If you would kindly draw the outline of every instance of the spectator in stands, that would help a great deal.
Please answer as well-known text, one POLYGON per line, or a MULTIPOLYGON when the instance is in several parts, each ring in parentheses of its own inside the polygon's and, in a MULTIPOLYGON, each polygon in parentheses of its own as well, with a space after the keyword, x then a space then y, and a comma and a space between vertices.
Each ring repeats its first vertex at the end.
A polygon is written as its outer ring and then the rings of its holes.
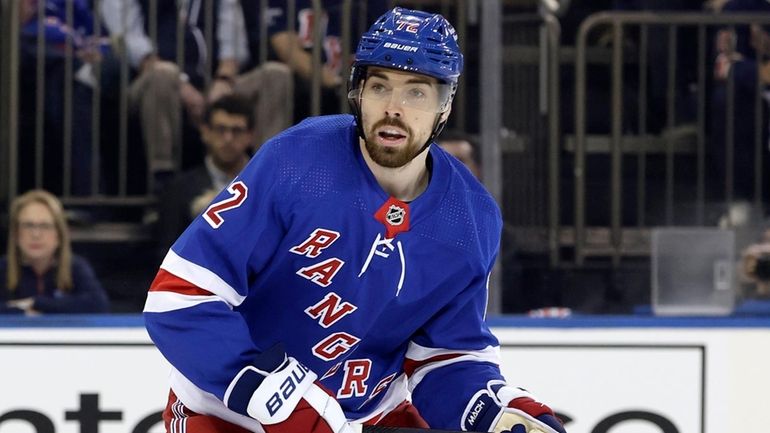
POLYGON ((762 297, 770 297, 770 229, 766 229, 758 243, 749 246, 743 250, 741 259, 742 261, 738 272, 742 283, 747 287, 752 294, 762 297))
POLYGON ((24 313, 28 315, 51 313, 99 313, 108 311, 108 298, 89 263, 83 258, 73 254, 70 244, 69 232, 61 203, 55 196, 44 190, 32 190, 16 198, 11 204, 7 255, 0 260, 0 277, 5 286, 0 291, 0 313, 24 313))
POLYGON ((204 84, 205 55, 210 51, 202 34, 204 23, 199 2, 187 2, 187 10, 177 10, 177 2, 156 2, 157 47, 149 37, 153 11, 149 11, 149 2, 140 0, 106 0, 100 3, 105 25, 111 35, 122 37, 125 44, 127 59, 131 65, 133 78, 128 90, 129 103, 132 109, 139 117, 148 160, 148 167, 158 178, 177 169, 177 159, 181 149, 182 107, 187 114, 191 124, 196 127, 203 113, 205 102, 201 90, 204 84), (184 43, 184 62, 181 68, 176 65, 178 42, 184 43), (183 40, 177 42, 177 30, 180 18, 187 21, 181 24, 184 31, 183 40))
POLYGON ((21 187, 31 187, 34 177, 35 122, 39 120, 36 113, 42 112, 45 158, 44 156, 45 186, 58 191, 63 183, 64 139, 71 139, 71 159, 64 162, 71 165, 71 193, 75 195, 85 195, 91 192, 91 100, 94 83, 93 68, 99 65, 103 55, 109 53, 108 40, 94 36, 92 13, 85 0, 72 0, 72 22, 67 22, 65 0, 44 0, 42 22, 39 29, 39 0, 22 0, 19 5, 21 27, 20 34, 20 119, 20 142, 27 145, 20 146, 21 174, 21 187), (39 34, 44 39, 43 64, 44 86, 38 89, 37 76, 39 34), (72 82, 65 82, 67 75, 66 49, 68 41, 72 48, 72 82), (42 106, 37 106, 36 94, 43 91, 44 99, 42 106), (65 100, 65 86, 71 86, 71 100, 65 100), (71 125, 65 125, 67 109, 71 114, 71 125), (67 126, 71 126, 69 137, 65 137, 67 126))
MULTIPOLYGON (((176 1, 158 1, 156 13, 149 10, 150 4, 144 0, 103 0, 101 10, 107 27, 112 35, 122 35, 125 39, 128 59, 134 70, 135 77, 128 90, 131 106, 139 113, 144 141, 150 162, 150 170, 159 178, 165 177, 165 173, 179 169, 177 162, 182 140, 179 133, 183 124, 188 132, 197 129, 203 116, 206 102, 205 92, 209 89, 209 101, 234 90, 253 99, 266 138, 290 125, 290 110, 286 104, 290 103, 291 86, 289 69, 282 65, 270 65, 251 74, 241 75, 241 66, 249 60, 242 13, 237 0, 214 0, 214 17, 211 23, 206 22, 206 2, 199 0, 183 1, 183 8, 178 10, 176 1), (174 63, 178 58, 177 30, 180 18, 184 20, 183 64, 181 68, 174 63), (157 33, 157 47, 149 37, 152 17, 156 17, 157 33), (212 46, 207 46, 207 35, 203 31, 210 25, 213 30, 212 46), (215 58, 218 62, 211 62, 213 70, 207 70, 208 58, 215 58), (182 107, 187 114, 187 123, 179 116, 182 107)), ((200 161, 198 151, 185 146, 183 166, 191 165, 200 161)))
POLYGON ((229 75, 218 73, 207 93, 207 102, 210 103, 225 95, 237 95, 247 101, 252 108, 254 123, 260 127, 255 129, 255 136, 252 142, 254 151, 269 138, 291 125, 293 113, 293 88, 294 84, 291 71, 285 64, 269 60, 260 66, 248 69, 246 72, 229 75))
POLYGON ((251 108, 247 101, 235 95, 226 95, 211 103, 206 110, 201 128, 201 138, 208 150, 203 164, 183 173, 171 181, 161 194, 159 205, 159 250, 163 255, 184 230, 221 190, 226 187, 248 162, 254 138, 254 120, 251 114, 251 108))
POLYGON ((442 148, 461 162, 467 167, 475 177, 481 180, 480 162, 478 146, 471 136, 461 132, 450 130, 444 130, 437 139, 437 143, 442 148))
MULTIPOLYGON (((764 111, 761 124, 756 124, 755 102, 758 81, 765 90, 770 83, 770 33, 768 28, 756 25, 740 25, 733 29, 727 28, 720 30, 716 37, 716 54, 714 68, 714 86, 712 94, 711 151, 715 178, 722 182, 726 179, 726 133, 728 94, 727 84, 731 74, 734 80, 733 107, 732 120, 733 118, 734 198, 752 200, 755 195, 754 183, 756 174, 754 168, 756 158, 755 145, 755 132, 760 130, 764 175, 768 173, 768 131, 766 95, 762 97, 761 103, 764 111)), ((725 13, 770 12, 770 3, 764 0, 729 0, 721 10, 725 13)), ((761 181, 767 193, 768 178, 761 181)))
MULTIPOLYGON (((299 121, 311 115, 312 75, 320 72, 322 89, 321 114, 339 114, 340 104, 339 92, 344 90, 342 74, 347 74, 348 65, 342 65, 342 54, 343 0, 331 0, 323 2, 323 15, 316 18, 312 0, 294 0, 295 17, 289 17, 289 3, 283 0, 269 0, 265 19, 260 19, 260 0, 241 0, 252 60, 259 59, 261 23, 267 23, 268 51, 267 58, 285 63, 294 73, 294 120, 299 121), (320 26, 320 31, 323 40, 322 67, 320 71, 313 71, 312 51, 316 26, 320 26), (294 28, 290 28, 292 20, 295 24, 294 28)), ((352 42, 364 31, 365 27, 357 28, 355 24, 359 23, 365 25, 387 10, 388 2, 384 0, 372 0, 365 2, 351 2, 352 42)))

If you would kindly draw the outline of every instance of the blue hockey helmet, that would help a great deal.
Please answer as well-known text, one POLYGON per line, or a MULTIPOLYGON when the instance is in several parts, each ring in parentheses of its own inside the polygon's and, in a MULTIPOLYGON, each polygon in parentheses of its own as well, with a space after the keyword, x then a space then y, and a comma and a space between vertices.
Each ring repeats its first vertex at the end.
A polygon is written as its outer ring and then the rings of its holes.
MULTIPOLYGON (((439 82, 450 85, 450 90, 440 110, 442 113, 448 109, 456 91, 458 79, 463 69, 463 57, 457 42, 457 35, 453 27, 442 15, 396 7, 376 20, 366 33, 362 36, 356 51, 348 85, 349 101, 358 121, 359 133, 362 137, 360 113, 360 99, 357 90, 366 77, 367 67, 375 66, 420 74, 436 78, 439 82)), ((439 133, 445 121, 439 121, 441 116, 437 116, 437 121, 429 142, 439 133)))

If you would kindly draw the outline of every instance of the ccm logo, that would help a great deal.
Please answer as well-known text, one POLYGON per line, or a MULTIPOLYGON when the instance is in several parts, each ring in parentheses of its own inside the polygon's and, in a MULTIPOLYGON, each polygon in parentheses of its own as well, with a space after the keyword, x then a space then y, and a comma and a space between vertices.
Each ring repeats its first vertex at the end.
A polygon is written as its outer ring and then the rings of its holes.
POLYGON ((299 383, 303 381, 307 375, 309 369, 300 363, 296 363, 295 367, 282 383, 279 388, 268 400, 265 405, 266 408, 270 416, 274 416, 281 408, 284 404, 294 393, 297 389, 299 383))

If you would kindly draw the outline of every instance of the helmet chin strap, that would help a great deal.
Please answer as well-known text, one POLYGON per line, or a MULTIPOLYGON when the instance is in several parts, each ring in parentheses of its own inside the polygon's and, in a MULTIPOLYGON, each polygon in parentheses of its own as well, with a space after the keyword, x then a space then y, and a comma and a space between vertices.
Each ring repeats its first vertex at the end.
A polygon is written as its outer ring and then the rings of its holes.
POLYGON ((447 112, 445 110, 444 112, 438 113, 434 122, 431 135, 428 138, 426 142, 417 153, 416 155, 421 153, 432 143, 434 138, 440 134, 446 124, 446 120, 441 121, 441 117, 447 112))

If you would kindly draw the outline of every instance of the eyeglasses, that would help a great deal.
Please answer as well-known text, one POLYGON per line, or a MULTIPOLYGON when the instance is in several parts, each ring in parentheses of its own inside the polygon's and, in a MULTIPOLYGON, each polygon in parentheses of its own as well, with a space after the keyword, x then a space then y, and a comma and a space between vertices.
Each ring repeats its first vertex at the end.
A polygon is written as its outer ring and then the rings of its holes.
POLYGON ((19 229, 22 231, 31 232, 36 231, 45 233, 55 231, 56 227, 54 223, 45 222, 39 223, 25 221, 19 223, 19 229))
POLYGON ((364 83, 364 87, 359 89, 354 89, 349 92, 349 98, 373 101, 380 103, 393 101, 398 104, 411 108, 426 112, 437 113, 445 111, 451 99, 451 86, 443 84, 432 84, 416 83, 393 87, 386 82, 370 79, 364 83))
POLYGON ((217 134, 221 136, 225 136, 228 132, 235 136, 241 136, 249 132, 248 128, 240 126, 228 126, 219 124, 221 125, 211 125, 211 130, 217 134))

